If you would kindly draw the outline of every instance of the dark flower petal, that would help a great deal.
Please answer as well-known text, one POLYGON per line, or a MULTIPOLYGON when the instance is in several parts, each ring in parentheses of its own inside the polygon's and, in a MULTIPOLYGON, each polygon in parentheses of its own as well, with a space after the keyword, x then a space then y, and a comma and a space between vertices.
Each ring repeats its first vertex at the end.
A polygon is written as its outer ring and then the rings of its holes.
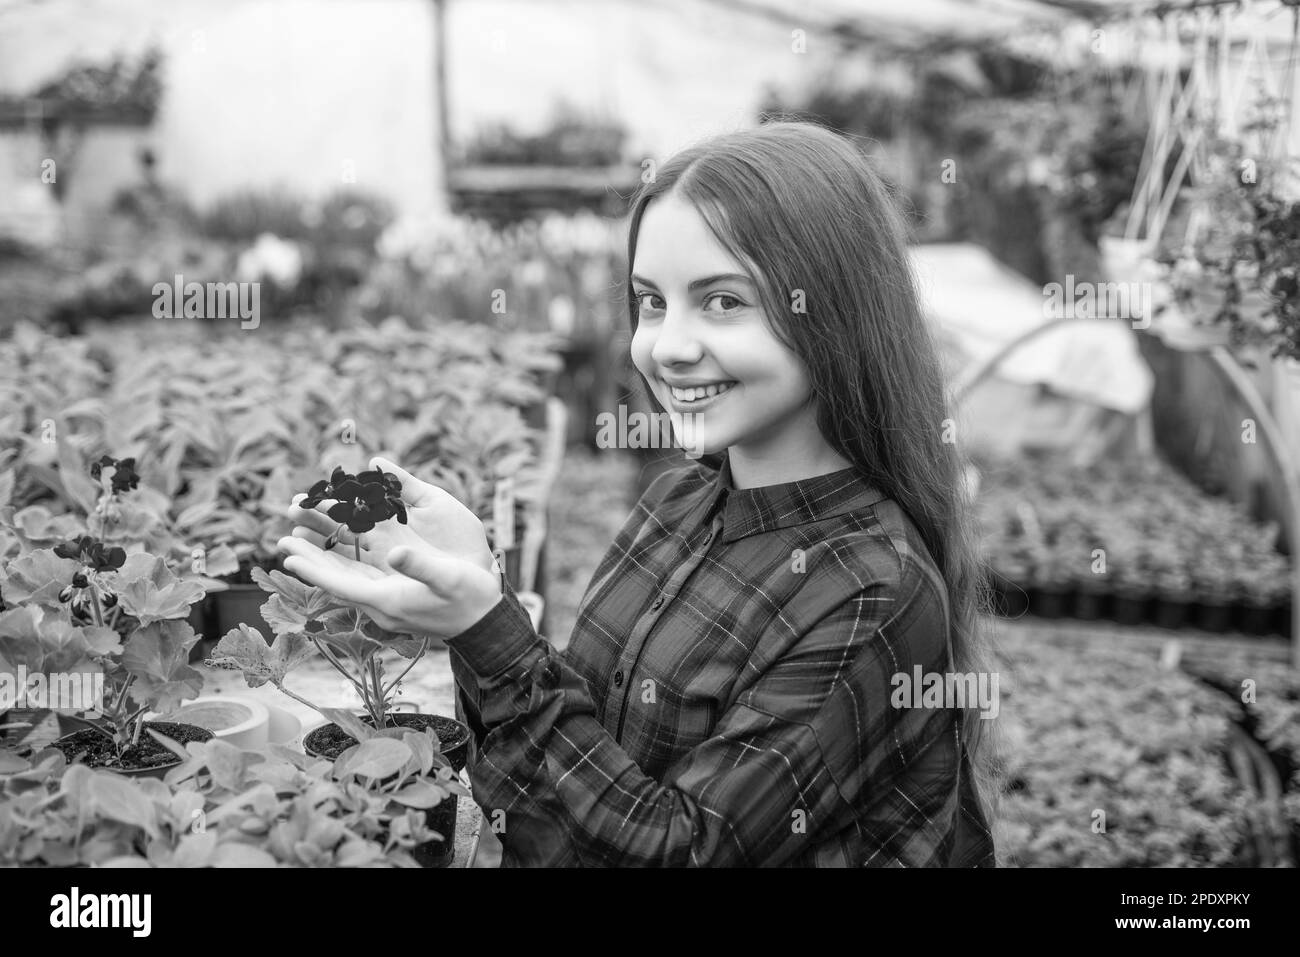
POLYGON ((399 523, 406 524, 408 520, 407 513, 404 503, 399 501, 392 504, 392 508, 399 523))
POLYGON ((355 477, 356 481, 363 485, 374 484, 380 482, 382 473, 376 470, 366 470, 359 473, 355 477))
POLYGON ((353 479, 349 478, 340 484, 333 487, 333 493, 334 497, 340 500, 350 501, 358 497, 363 486, 358 483, 353 479))
POLYGON ((105 568, 119 568, 124 565, 126 558, 125 549, 115 546, 108 549, 105 559, 105 568))
POLYGON ((350 478, 350 474, 343 470, 342 466, 336 466, 332 472, 329 482, 333 486, 337 486, 350 478))
POLYGON ((299 507, 303 509, 315 509, 321 502, 325 500, 324 496, 313 497, 309 495, 298 503, 299 507))
POLYGON ((324 480, 320 480, 311 486, 307 494, 310 497, 324 498, 330 489, 329 483, 324 480))
POLYGON ((375 522, 364 516, 360 515, 356 515, 347 523, 350 530, 356 534, 360 534, 372 530, 375 526, 375 522))
POLYGON ((327 515, 332 519, 339 522, 346 522, 350 520, 353 514, 354 506, 351 501, 341 501, 327 509, 327 515))
POLYGON ((385 501, 386 497, 385 492, 382 486, 374 484, 365 485, 361 488, 358 498, 367 505, 373 507, 385 501))

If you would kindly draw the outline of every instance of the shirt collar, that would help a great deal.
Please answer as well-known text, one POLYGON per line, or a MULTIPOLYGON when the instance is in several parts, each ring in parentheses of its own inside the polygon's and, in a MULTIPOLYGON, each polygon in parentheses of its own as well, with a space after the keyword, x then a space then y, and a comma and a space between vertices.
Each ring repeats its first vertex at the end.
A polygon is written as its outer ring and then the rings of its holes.
POLYGON ((729 459, 724 453, 712 486, 707 514, 712 514, 717 507, 723 508, 722 542, 727 543, 755 534, 798 525, 845 514, 871 506, 885 499, 885 495, 867 482, 852 467, 826 474, 781 484, 737 490, 732 483, 729 459))

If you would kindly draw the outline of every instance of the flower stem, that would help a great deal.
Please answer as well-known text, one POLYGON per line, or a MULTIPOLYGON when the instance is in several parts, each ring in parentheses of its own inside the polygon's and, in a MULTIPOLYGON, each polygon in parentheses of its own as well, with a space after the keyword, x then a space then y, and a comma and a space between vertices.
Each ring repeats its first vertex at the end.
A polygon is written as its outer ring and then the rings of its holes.
POLYGON ((344 667, 340 661, 317 639, 313 637, 312 640, 318 650, 327 660, 330 664, 354 685, 364 702, 366 698, 366 689, 360 681, 344 667))
POLYGON ((100 595, 98 590, 93 582, 88 585, 91 593, 91 605, 96 624, 100 627, 104 627, 104 620, 102 614, 100 602, 100 595))
POLYGON ((283 693, 302 704, 323 715, 321 716, 326 718, 320 707, 307 700, 294 692, 289 690, 281 681, 274 681, 274 686, 283 693))
POLYGON ((384 692, 385 700, 389 692, 393 691, 405 676, 423 656, 427 650, 429 642, 428 636, 424 636, 419 652, 411 659, 409 664, 405 668, 387 687, 384 692))

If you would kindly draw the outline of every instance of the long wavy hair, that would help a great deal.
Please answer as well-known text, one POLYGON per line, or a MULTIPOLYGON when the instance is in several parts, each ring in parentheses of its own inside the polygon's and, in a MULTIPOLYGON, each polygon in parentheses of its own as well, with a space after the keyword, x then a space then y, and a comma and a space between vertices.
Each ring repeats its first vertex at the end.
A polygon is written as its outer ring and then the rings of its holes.
MULTIPOLYGON (((642 215, 653 198, 671 193, 692 203, 721 244, 737 261, 750 267, 773 332, 804 364, 818 408, 818 427, 832 447, 850 461, 864 479, 895 501, 916 525, 949 591, 951 666, 956 672, 982 674, 992 671, 993 651, 980 614, 989 606, 987 579, 977 553, 963 458, 948 437, 953 420, 937 343, 922 310, 908 249, 911 235, 899 200, 852 140, 814 123, 780 119, 753 129, 717 135, 671 156, 630 198, 626 296, 632 333, 637 330, 638 310, 630 278, 642 215), (802 312, 790 307, 802 289, 802 312)), ((996 721, 983 720, 972 705, 962 717, 962 737, 971 759, 974 788, 991 828, 996 820, 1002 773, 996 721)), ((641 388, 657 403, 642 377, 641 388)))

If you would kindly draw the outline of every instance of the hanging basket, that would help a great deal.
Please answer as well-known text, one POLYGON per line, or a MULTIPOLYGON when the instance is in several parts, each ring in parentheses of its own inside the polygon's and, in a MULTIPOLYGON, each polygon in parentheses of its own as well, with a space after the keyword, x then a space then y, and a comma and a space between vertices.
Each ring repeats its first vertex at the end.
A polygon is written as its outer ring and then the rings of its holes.
POLYGON ((1154 259, 1154 245, 1149 239, 1132 239, 1110 236, 1101 236, 1098 240, 1100 270, 1108 282, 1125 283, 1144 281, 1150 278, 1150 267, 1154 259))

